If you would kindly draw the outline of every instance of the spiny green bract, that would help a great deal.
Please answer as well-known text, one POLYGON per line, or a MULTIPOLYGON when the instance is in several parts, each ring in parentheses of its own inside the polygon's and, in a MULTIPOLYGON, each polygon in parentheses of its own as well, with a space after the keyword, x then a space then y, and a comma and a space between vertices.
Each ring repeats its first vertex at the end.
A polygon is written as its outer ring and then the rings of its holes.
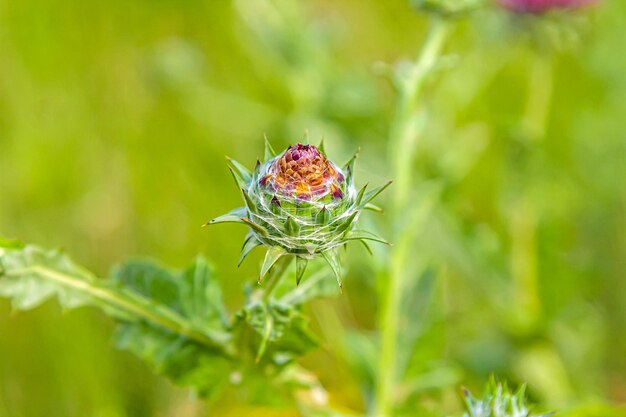
POLYGON ((245 239, 239 265, 251 250, 262 245, 269 247, 259 277, 259 283, 275 263, 283 256, 296 256, 296 279, 298 284, 304 273, 308 260, 321 255, 331 267, 341 288, 341 272, 337 249, 351 240, 359 240, 367 246, 366 240, 388 243, 383 239, 367 231, 353 229, 362 209, 381 210, 369 203, 392 182, 371 191, 366 191, 367 185, 357 192, 354 183, 354 164, 357 154, 340 168, 326 158, 323 142, 318 146, 298 144, 289 147, 278 156, 266 139, 264 163, 258 161, 253 172, 229 157, 229 167, 238 186, 241 190, 245 205, 210 221, 206 225, 227 222, 247 224, 251 229, 245 239))
POLYGON ((549 417, 554 413, 548 413, 540 415, 532 415, 526 402, 525 389, 525 385, 522 385, 514 394, 505 383, 496 382, 496 378, 492 377, 484 394, 482 399, 475 399, 467 389, 463 389, 464 399, 467 411, 462 417, 549 417))

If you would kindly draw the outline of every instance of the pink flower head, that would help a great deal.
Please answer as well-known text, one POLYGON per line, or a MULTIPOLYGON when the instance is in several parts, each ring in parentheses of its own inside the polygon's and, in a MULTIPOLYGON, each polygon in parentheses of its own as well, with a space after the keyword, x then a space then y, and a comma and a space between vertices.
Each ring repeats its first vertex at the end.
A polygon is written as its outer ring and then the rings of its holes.
POLYGON ((540 14, 555 9, 576 9, 593 3, 596 0, 498 0, 500 5, 516 12, 540 14))
POLYGON ((345 179, 341 171, 330 161, 324 155, 319 149, 312 145, 298 144, 290 147, 273 161, 264 176, 260 178, 260 186, 270 189, 278 195, 285 197, 294 195, 301 199, 308 200, 314 198, 322 198, 327 195, 332 195, 336 200, 344 197, 345 179))

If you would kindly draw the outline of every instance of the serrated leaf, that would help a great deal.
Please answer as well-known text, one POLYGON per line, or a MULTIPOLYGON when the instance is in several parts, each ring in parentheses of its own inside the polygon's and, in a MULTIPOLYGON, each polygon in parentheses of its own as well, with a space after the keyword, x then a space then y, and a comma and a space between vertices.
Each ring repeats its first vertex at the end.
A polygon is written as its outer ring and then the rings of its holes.
POLYGON ((98 307, 118 320, 118 338, 121 348, 127 348, 152 365, 156 371, 170 377, 176 382, 194 387, 202 394, 209 394, 216 378, 206 379, 215 370, 229 363, 233 350, 227 327, 226 316, 220 293, 208 262, 204 258, 198 257, 193 266, 178 275, 149 261, 134 261, 116 268, 110 279, 99 279, 73 262, 61 252, 46 250, 33 246, 27 246, 22 249, 3 249, 0 258, 2 269, 0 276, 0 296, 11 298, 14 308, 20 310, 32 308, 55 296, 63 308, 72 308, 83 306, 98 307))
POLYGON ((115 342, 118 348, 129 351, 146 362, 156 373, 167 377, 177 384, 182 386, 193 387, 200 397, 215 397, 224 385, 228 383, 228 378, 234 369, 234 363, 230 360, 214 353, 200 344, 181 337, 174 333, 165 332, 141 322, 137 323, 122 323, 116 328, 115 342))
POLYGON ((226 328, 230 326, 228 314, 223 301, 221 288, 218 281, 214 275, 214 269, 207 259, 202 256, 197 256, 193 264, 182 272, 178 281, 180 285, 179 298, 181 305, 181 312, 184 316, 189 317, 190 321, 196 326, 209 332, 213 329, 226 328))
POLYGON ((246 333, 246 328, 252 331, 251 337, 241 337, 242 343, 250 343, 249 348, 255 351, 255 361, 260 362, 262 358, 266 357, 275 363, 288 362, 296 355, 302 354, 317 346, 317 342, 308 328, 307 322, 300 312, 292 306, 274 302, 267 304, 258 302, 254 302, 247 305, 243 310, 238 313, 238 320, 239 334, 246 333))

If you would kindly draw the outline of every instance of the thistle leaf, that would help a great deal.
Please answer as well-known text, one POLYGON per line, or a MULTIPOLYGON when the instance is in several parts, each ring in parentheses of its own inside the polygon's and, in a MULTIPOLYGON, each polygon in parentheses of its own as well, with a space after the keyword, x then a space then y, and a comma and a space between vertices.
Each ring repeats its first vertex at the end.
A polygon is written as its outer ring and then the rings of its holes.
POLYGON ((364 207, 371 201, 376 197, 390 185, 394 182, 390 181, 386 183, 386 184, 366 193, 361 204, 363 208, 364 207))
POLYGON ((299 285, 306 269, 308 262, 309 261, 305 258, 300 257, 296 257, 296 284, 299 285))
POLYGON ((251 230, 247 235, 244 241, 241 252, 240 257, 238 261, 238 268, 242 264, 247 255, 255 248, 263 245, 256 237, 254 233, 251 230))
POLYGON ((191 386, 202 396, 210 395, 227 381, 227 376, 232 370, 232 363, 229 358, 233 353, 230 336, 227 332, 229 325, 217 282, 207 261, 199 256, 192 267, 180 273, 174 273, 149 261, 136 261, 115 268, 110 279, 100 279, 75 263, 61 252, 32 246, 17 248, 0 243, 0 297, 9 297, 15 310, 31 309, 54 297, 65 308, 88 306, 97 307, 117 320, 116 339, 118 347, 132 352, 148 363, 156 372, 166 375, 180 385, 191 386))
POLYGON ((338 252, 338 251, 333 249, 322 252, 323 257, 331 268, 336 278, 340 291, 343 292, 343 288, 341 267, 338 252))
POLYGON ((211 220, 203 225, 202 227, 219 223, 241 223, 245 224, 242 218, 248 215, 246 208, 242 207, 238 208, 232 210, 228 213, 211 220))
POLYGON ((262 280, 272 267, 282 256, 288 254, 283 248, 279 247, 271 247, 267 251, 263 262, 258 280, 258 283, 261 284, 262 280))
POLYGON ((272 147, 267 137, 268 136, 264 136, 264 141, 265 145, 264 150, 264 161, 268 161, 276 156, 276 153, 272 147))
POLYGON ((363 230, 351 230, 344 236, 343 240, 362 240, 360 241, 367 240, 382 243, 388 245, 392 245, 383 238, 371 232, 363 230))
POLYGON ((247 348, 255 352, 255 362, 280 360, 284 361, 298 354, 302 354, 317 346, 317 341, 308 328, 306 318, 293 306, 273 302, 269 304, 254 302, 250 302, 244 309, 237 314, 236 333, 240 334, 241 341, 248 344, 247 348))

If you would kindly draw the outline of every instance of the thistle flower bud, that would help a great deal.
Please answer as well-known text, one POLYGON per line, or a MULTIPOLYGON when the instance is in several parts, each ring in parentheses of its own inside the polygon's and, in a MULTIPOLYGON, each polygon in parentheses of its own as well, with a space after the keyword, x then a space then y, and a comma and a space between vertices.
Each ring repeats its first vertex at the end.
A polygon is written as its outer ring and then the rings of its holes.
POLYGON ((526 13, 541 14, 554 9, 577 9, 595 2, 595 0, 499 0, 499 4, 504 7, 515 12, 522 13, 526 13))
POLYGON ((526 388, 523 384, 518 390, 514 392, 510 390, 506 383, 497 382, 495 378, 492 376, 481 399, 474 398, 467 388, 463 388, 463 396, 467 412, 462 417, 550 417, 554 413, 547 413, 539 415, 531 414, 530 407, 527 403, 526 396, 526 388))
POLYGON ((312 145, 298 144, 288 147, 283 153, 276 155, 270 144, 266 141, 265 162, 258 162, 253 172, 231 159, 230 169, 242 193, 245 205, 207 223, 233 222, 244 223, 251 229, 244 243, 240 263, 253 248, 263 245, 269 247, 259 278, 259 282, 281 256, 294 255, 298 261, 296 278, 298 283, 302 277, 308 260, 321 255, 331 266, 341 287, 340 269, 337 248, 352 240, 387 242, 372 233, 353 229, 363 209, 378 209, 369 202, 391 183, 366 193, 366 186, 357 193, 353 179, 353 172, 356 155, 341 168, 327 158, 324 151, 323 143, 318 147, 312 145))

